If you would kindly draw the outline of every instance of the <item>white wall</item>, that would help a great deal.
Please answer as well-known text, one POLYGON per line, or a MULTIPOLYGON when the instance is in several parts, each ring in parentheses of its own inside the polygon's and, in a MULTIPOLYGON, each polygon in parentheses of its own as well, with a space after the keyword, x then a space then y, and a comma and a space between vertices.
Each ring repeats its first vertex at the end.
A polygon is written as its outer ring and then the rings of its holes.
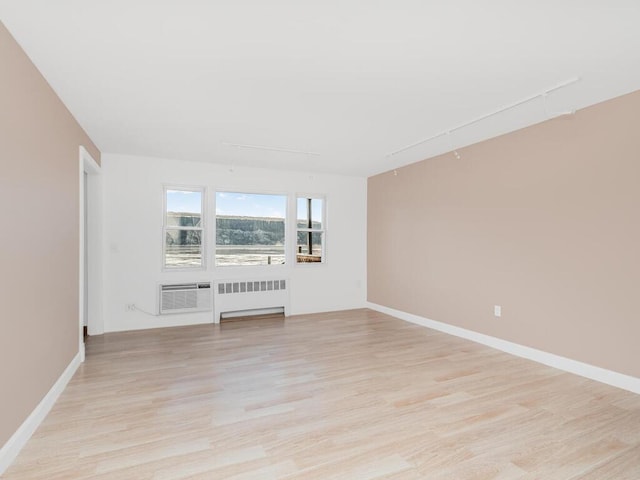
POLYGON ((218 279, 276 276, 289 279, 291 315, 365 307, 366 296, 366 178, 233 167, 204 163, 120 155, 103 154, 102 159, 104 193, 105 297, 105 332, 213 322, 213 313, 193 313, 153 317, 138 311, 126 311, 125 306, 131 303, 150 312, 157 312, 157 287, 160 282, 211 281, 218 279), (278 265, 251 267, 214 267, 214 194, 215 190, 289 194, 291 204, 296 193, 326 195, 327 202, 326 264, 310 265, 278 265), (194 272, 162 272, 162 257, 163 185, 207 186, 207 270, 194 272))

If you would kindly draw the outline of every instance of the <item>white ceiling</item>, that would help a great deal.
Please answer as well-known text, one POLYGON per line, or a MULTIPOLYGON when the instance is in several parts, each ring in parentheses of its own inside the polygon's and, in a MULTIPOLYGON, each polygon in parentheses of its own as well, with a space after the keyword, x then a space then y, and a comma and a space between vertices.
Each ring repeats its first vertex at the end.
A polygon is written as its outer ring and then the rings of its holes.
POLYGON ((99 148, 105 153, 121 153, 305 171, 371 175, 545 120, 555 112, 578 109, 640 88, 640 0, 340 0, 321 1, 207 0, 0 0, 0 17, 99 148), (546 111, 541 98, 394 155, 390 153, 577 77, 581 80, 548 95, 546 111), (234 147, 229 144, 256 145, 305 153, 234 147))

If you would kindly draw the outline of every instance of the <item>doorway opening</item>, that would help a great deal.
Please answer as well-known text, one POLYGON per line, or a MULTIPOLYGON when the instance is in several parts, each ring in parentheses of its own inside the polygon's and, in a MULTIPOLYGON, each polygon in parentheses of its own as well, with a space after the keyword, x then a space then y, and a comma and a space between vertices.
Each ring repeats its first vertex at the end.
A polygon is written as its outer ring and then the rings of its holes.
POLYGON ((102 312, 102 246, 101 237, 102 223, 102 180, 100 167, 86 149, 81 145, 79 159, 79 198, 80 212, 79 219, 80 223, 79 254, 79 350, 82 362, 85 354, 84 334, 97 335, 104 333, 104 328, 102 312))

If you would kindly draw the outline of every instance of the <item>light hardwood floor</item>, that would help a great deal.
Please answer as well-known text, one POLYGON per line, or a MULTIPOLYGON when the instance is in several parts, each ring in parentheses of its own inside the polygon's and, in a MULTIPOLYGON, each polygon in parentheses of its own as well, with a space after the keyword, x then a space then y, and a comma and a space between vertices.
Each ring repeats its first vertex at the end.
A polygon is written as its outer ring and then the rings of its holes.
POLYGON ((344 479, 429 480, 449 479, 640 480, 640 400, 638 396, 365 309, 272 320, 268 319, 113 334, 88 338, 87 358, 51 412, 3 478, 7 480, 24 479, 260 479, 344 479))

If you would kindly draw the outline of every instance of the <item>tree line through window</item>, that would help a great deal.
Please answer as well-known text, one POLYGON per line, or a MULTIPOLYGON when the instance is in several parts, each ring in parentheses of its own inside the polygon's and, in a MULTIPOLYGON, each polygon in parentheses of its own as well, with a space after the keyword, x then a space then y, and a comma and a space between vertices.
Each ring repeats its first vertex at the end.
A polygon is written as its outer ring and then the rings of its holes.
MULTIPOLYGON (((285 195, 261 194, 238 192, 215 192, 215 245, 214 252, 215 266, 283 265, 287 260, 287 206, 289 197, 285 195)), ((204 188, 165 188, 164 237, 164 266, 168 269, 201 268, 205 266, 204 243, 206 213, 204 207, 204 188)), ((319 197, 296 196, 295 245, 295 263, 320 263, 324 261, 325 212, 324 199, 319 197)))

